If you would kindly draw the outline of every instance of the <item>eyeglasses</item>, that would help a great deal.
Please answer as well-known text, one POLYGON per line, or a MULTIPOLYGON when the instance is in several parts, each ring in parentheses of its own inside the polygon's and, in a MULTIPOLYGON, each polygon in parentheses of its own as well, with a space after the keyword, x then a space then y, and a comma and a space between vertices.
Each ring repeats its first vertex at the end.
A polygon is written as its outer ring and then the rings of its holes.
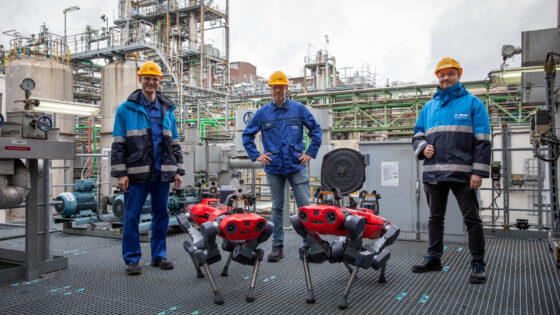
POLYGON ((160 81, 160 78, 158 77, 144 77, 146 76, 142 77, 143 79, 143 80, 147 81, 151 81, 156 82, 156 83, 160 81))
POLYGON ((458 72, 454 70, 444 71, 446 70, 442 70, 438 72, 438 77, 441 78, 445 77, 445 76, 449 77, 453 77, 457 75, 458 73, 458 72))

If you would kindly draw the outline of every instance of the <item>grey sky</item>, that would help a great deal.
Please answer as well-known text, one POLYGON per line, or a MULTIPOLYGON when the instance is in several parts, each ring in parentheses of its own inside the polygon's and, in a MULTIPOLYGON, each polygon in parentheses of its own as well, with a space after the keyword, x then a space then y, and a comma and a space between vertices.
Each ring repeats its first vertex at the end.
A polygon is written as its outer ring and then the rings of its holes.
MULTIPOLYGON (((423 0, 397 0, 393 1, 364 0, 331 1, 327 0, 230 0, 230 61, 247 61, 255 65, 259 75, 266 77, 275 70, 282 70, 291 76, 300 75, 308 50, 312 55, 319 49, 327 49, 330 55, 336 57, 337 67, 358 67, 369 62, 372 70, 377 69, 379 83, 384 83, 386 79, 427 83, 434 81, 433 70, 438 60, 445 56, 450 56, 459 60, 464 68, 463 80, 482 80, 490 70, 499 68, 501 61, 500 51, 503 44, 521 45, 521 31, 556 27, 557 2, 550 0, 423 0), (328 45, 325 40, 325 34, 329 39, 328 45)), ((0 13, 0 32, 15 29, 26 35, 38 32, 41 24, 45 21, 51 32, 63 34, 64 22, 62 10, 73 5, 79 5, 81 10, 67 14, 67 34, 81 33, 87 24, 97 28, 103 27, 102 14, 108 14, 112 23, 119 0, 53 0, 49 1, 33 0, 3 0, 3 9, 0 13)), ((0 42, 6 46, 10 38, 1 34, 0 42)), ((520 58, 516 56, 509 64, 518 67, 520 58)))

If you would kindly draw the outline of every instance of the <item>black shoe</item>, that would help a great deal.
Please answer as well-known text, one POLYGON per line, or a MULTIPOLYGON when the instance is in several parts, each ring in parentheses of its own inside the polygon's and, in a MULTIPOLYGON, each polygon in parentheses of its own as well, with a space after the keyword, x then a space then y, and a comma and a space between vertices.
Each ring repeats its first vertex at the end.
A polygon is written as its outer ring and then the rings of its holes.
POLYGON ((283 251, 281 247, 279 248, 273 248, 272 252, 269 254, 267 258, 269 262, 276 262, 281 261, 279 260, 283 258, 283 251))
POLYGON ((126 265, 125 273, 128 275, 139 275, 141 272, 140 265, 139 267, 138 262, 134 262, 126 265))
POLYGON ((486 277, 484 264, 478 262, 474 262, 470 264, 472 265, 472 271, 469 278, 469 282, 472 283, 477 284, 481 284, 485 283, 486 277))
POLYGON ((161 269, 165 270, 169 270, 174 268, 174 266, 172 262, 164 258, 163 259, 155 261, 153 259, 151 262, 151 266, 155 267, 159 267, 161 269))
POLYGON ((442 267, 440 259, 434 258, 430 256, 426 256, 424 259, 425 262, 423 264, 413 265, 412 268, 412 272, 417 273, 423 273, 431 271, 441 271, 442 267))

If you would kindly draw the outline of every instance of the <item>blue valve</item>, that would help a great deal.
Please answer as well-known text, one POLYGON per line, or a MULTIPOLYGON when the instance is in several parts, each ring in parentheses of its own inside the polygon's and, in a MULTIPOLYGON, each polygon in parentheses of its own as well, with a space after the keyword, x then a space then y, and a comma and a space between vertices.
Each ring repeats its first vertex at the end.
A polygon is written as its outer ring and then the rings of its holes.
POLYGON ((2 127, 4 123, 4 118, 2 114, 0 114, 0 127, 2 127))
POLYGON ((37 125, 38 129, 44 132, 45 132, 49 131, 52 127, 53 124, 52 121, 51 117, 47 115, 43 115, 39 117, 37 121, 37 125))

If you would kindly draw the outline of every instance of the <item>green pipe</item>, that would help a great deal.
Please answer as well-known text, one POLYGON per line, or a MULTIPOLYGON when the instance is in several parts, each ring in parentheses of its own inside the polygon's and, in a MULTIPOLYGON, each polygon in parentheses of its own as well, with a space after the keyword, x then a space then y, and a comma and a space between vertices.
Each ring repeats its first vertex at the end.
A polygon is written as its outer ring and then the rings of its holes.
MULTIPOLYGON (((88 126, 78 126, 74 128, 77 130, 87 129, 90 127, 88 126)), ((94 127, 94 129, 98 129, 99 131, 100 127, 94 127)))

